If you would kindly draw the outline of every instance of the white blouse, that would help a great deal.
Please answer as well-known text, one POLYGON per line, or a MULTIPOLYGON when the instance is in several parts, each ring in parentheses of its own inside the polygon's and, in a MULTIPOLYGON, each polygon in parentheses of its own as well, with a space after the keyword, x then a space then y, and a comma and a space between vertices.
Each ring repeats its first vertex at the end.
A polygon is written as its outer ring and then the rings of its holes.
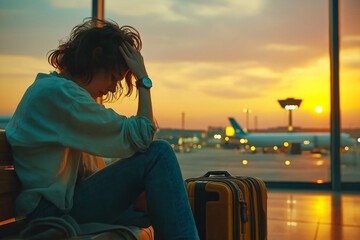
POLYGON ((56 72, 49 74, 38 74, 34 83, 28 88, 6 128, 6 135, 13 152, 15 170, 22 184, 22 190, 15 202, 16 216, 26 215, 35 209, 42 195, 66 213, 72 209, 72 201, 79 167, 84 166, 81 162, 82 152, 102 157, 117 158, 131 157, 134 153, 146 151, 153 139, 157 128, 145 117, 125 117, 95 102, 87 91, 72 81, 59 77, 56 72))

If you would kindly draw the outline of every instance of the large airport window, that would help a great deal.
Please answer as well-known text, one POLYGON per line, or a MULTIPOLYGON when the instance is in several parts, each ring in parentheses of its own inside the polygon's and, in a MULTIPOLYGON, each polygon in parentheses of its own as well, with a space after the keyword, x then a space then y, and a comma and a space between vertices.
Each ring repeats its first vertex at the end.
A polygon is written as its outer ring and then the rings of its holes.
MULTIPOLYGON (((152 94, 154 111, 159 128, 156 138, 168 141, 176 152, 184 178, 200 176, 211 170, 225 170, 234 175, 246 175, 259 177, 268 182, 306 182, 320 185, 331 182, 330 138, 330 75, 329 52, 329 1, 300 0, 172 1, 162 0, 130 1, 105 0, 105 18, 114 20, 120 25, 131 25, 139 31, 143 42, 142 52, 149 75, 153 82, 152 94)), ((47 52, 57 47, 59 42, 68 36, 72 28, 91 15, 91 1, 4 1, 0 3, 0 116, 0 129, 5 127, 26 89, 35 79, 37 72, 53 71, 46 61, 47 52)), ((360 33, 359 0, 341 1, 340 12, 341 33, 340 62, 342 147, 341 152, 341 177, 343 182, 360 182, 360 106, 356 101, 359 90, 360 33)), ((123 97, 116 102, 104 104, 120 114, 128 116, 136 115, 137 101, 135 94, 129 98, 123 97)))
MULTIPOLYGON (((209 170, 226 170, 235 175, 257 176, 268 182, 306 182, 320 185, 331 182, 330 122, 329 2, 325 1, 233 1, 227 4, 206 2, 202 3, 184 2, 159 9, 155 2, 150 3, 154 8, 144 6, 144 11, 132 23, 140 25, 144 40, 144 53, 149 61, 149 68, 157 84, 153 94, 160 130, 156 137, 169 141, 177 153, 185 178, 202 175, 209 170), (151 21, 150 16, 157 16, 151 21)), ((341 167, 344 181, 359 181, 359 170, 355 167, 356 147, 353 143, 359 128, 355 93, 359 88, 358 82, 354 85, 348 84, 359 74, 356 65, 359 55, 359 32, 355 22, 355 1, 341 2, 342 43, 349 41, 341 46, 341 102, 343 131, 350 135, 343 135, 341 167), (355 163, 348 164, 348 158, 355 163)), ((109 11, 109 15, 118 20, 116 13, 109 11)))

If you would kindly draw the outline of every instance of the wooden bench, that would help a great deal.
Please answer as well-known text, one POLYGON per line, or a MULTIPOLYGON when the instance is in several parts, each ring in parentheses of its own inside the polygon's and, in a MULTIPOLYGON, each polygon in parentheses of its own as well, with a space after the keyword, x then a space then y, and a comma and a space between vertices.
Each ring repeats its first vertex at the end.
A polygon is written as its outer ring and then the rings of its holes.
POLYGON ((16 197, 20 191, 21 187, 19 180, 14 170, 13 165, 13 161, 10 147, 6 139, 5 131, 0 129, 0 236, 10 236, 15 234, 25 227, 25 217, 15 219, 14 208, 14 201, 16 197))
MULTIPOLYGON (((2 129, 0 129, 0 240, 4 237, 15 238, 18 233, 25 228, 26 224, 26 216, 15 218, 14 207, 14 203, 15 199, 19 193, 21 188, 21 184, 14 170, 13 163, 13 159, 10 146, 7 141, 5 131, 2 129)), ((143 240, 150 239, 154 239, 154 235, 152 227, 148 228, 142 229, 137 230, 138 239, 143 240)), ((135 208, 138 210, 146 210, 147 206, 146 205, 145 195, 144 193, 135 201, 135 208)), ((103 235, 98 238, 101 239, 106 239, 103 235)))

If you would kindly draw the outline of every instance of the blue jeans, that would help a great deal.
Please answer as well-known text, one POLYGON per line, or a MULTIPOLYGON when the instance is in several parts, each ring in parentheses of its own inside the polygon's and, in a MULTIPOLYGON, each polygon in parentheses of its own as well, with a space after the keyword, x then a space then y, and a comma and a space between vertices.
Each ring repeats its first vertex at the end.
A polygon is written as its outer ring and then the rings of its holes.
MULTIPOLYGON (((150 224, 154 227, 155 239, 164 239, 168 240, 175 239, 199 239, 186 192, 185 186, 177 160, 173 150, 169 144, 164 141, 158 140, 152 142, 148 150, 144 153, 137 153, 132 157, 118 161, 108 166, 82 181, 78 183, 75 190, 72 209, 69 213, 78 223, 95 222, 99 222, 113 224, 146 226, 150 224), (148 209, 148 216, 140 212, 137 212, 132 209, 132 204, 143 191, 145 190, 148 209)), ((30 219, 49 216, 61 216, 63 213, 51 203, 43 198, 36 209, 29 215, 30 219)))

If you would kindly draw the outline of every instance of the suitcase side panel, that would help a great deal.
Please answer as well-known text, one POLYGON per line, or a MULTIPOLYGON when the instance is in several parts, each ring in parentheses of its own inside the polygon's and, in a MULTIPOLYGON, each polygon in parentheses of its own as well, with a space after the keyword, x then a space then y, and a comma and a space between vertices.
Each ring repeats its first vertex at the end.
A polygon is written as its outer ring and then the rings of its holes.
POLYGON ((189 200, 194 216, 200 239, 203 240, 234 240, 234 231, 233 227, 234 223, 234 211, 233 207, 234 201, 232 190, 225 182, 202 181, 187 181, 187 188, 189 200))
POLYGON ((265 184, 261 179, 252 177, 238 177, 236 178, 245 182, 249 188, 250 196, 251 194, 250 200, 251 222, 251 239, 262 240, 267 240, 267 190, 265 184))
POLYGON ((258 201, 259 201, 259 205, 258 209, 259 211, 258 215, 259 231, 259 239, 264 240, 268 239, 267 238, 267 189, 265 184, 261 179, 254 177, 253 176, 252 180, 257 189, 259 198, 258 201))

